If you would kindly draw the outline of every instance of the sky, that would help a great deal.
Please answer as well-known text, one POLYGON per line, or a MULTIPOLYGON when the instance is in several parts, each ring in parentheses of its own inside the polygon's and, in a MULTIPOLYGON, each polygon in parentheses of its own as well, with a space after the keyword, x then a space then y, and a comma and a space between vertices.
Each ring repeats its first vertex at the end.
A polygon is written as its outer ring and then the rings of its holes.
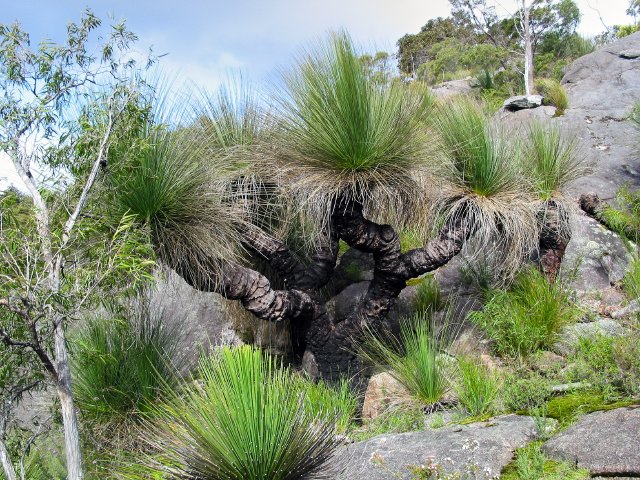
MULTIPOLYGON (((180 83, 188 81, 201 87, 213 90, 230 75, 240 73, 254 83, 272 82, 290 65, 296 53, 331 30, 345 28, 362 49, 372 52, 383 50, 394 53, 396 41, 406 33, 415 33, 431 18, 449 15, 448 0, 183 0, 179 1, 119 0, 106 1, 56 0, 0 0, 0 23, 6 24, 19 21, 35 43, 44 38, 60 41, 64 39, 68 22, 78 20, 82 11, 88 7, 106 23, 126 19, 129 28, 138 35, 140 52, 144 53, 151 45, 156 54, 167 54, 159 61, 162 71, 180 83)), ((576 0, 583 14, 580 32, 586 35, 594 35, 603 31, 600 15, 607 25, 630 23, 631 19, 624 14, 629 0, 576 0)), ((2 177, 16 177, 0 153, 0 190, 7 181, 2 177)), ((514 10, 515 0, 489 0, 496 2, 499 14, 514 10)))

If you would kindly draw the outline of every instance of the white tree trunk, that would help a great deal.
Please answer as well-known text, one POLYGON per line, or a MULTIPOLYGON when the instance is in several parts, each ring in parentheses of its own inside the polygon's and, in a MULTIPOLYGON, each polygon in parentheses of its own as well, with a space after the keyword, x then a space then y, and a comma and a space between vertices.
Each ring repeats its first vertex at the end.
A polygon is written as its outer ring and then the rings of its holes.
POLYGON ((523 1, 522 9, 523 22, 524 60, 524 71, 525 95, 531 95, 533 91, 533 40, 531 32, 530 17, 530 12, 531 6, 527 6, 523 1))
POLYGON ((9 455, 8 451, 4 442, 0 440, 0 462, 2 466, 6 480, 18 480, 17 476, 9 455))
POLYGON ((67 471, 67 480, 82 480, 83 476, 78 421, 71 388, 71 374, 69 364, 69 358, 64 331, 61 319, 58 319, 55 331, 55 349, 58 377, 56 386, 61 405, 61 409, 64 432, 65 447, 67 471))

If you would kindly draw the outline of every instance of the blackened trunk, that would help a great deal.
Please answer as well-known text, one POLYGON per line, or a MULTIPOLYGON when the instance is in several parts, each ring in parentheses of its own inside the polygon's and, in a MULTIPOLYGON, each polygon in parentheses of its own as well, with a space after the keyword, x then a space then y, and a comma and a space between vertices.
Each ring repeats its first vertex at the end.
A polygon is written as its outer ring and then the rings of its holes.
POLYGON ((539 239, 539 243, 540 267, 549 282, 555 282, 561 266, 568 243, 570 240, 569 216, 567 211, 554 201, 547 201, 542 216, 542 226, 539 239))

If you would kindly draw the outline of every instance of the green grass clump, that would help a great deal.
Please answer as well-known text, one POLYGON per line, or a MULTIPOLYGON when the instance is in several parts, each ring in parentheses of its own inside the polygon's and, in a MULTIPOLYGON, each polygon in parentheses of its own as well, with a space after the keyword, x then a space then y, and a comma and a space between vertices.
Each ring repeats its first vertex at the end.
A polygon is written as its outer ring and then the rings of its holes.
POLYGON ((536 351, 550 346, 554 343, 561 328, 575 320, 578 311, 571 301, 568 291, 558 282, 552 284, 537 270, 531 267, 521 272, 514 284, 509 290, 491 290, 488 294, 488 300, 483 310, 470 313, 470 320, 484 330, 493 343, 493 349, 498 355, 510 357, 526 356, 536 351))
POLYGON ((425 275, 416 286, 416 294, 413 305, 414 310, 417 314, 423 312, 432 313, 439 310, 443 306, 443 302, 438 283, 433 275, 425 275))
POLYGON ((163 324, 161 315, 150 313, 148 309, 142 307, 126 318, 98 318, 89 320, 76 339, 72 367, 74 375, 74 395, 83 416, 99 422, 119 421, 149 410, 152 403, 157 400, 165 388, 176 384, 176 364, 179 336, 177 332, 163 324))
POLYGON ((591 477, 587 469, 580 469, 566 462, 561 462, 549 459, 544 454, 541 450, 542 442, 534 442, 526 446, 517 450, 514 460, 503 469, 500 478, 507 480, 585 480, 591 477))
POLYGON ((640 127, 640 102, 638 102, 634 104, 634 105, 629 116, 629 120, 636 124, 636 125, 640 127))
POLYGON ((265 478, 279 480, 304 478, 315 473, 332 454, 338 443, 336 436, 336 412, 324 410, 319 413, 309 411, 305 406, 305 392, 296 374, 281 367, 275 359, 248 346, 234 348, 224 347, 212 357, 201 360, 198 380, 188 383, 169 400, 154 408, 154 420, 148 425, 145 437, 148 445, 160 455, 147 457, 142 460, 149 472, 164 473, 172 478, 231 479, 261 480, 265 478))
POLYGON ((472 359, 461 357, 458 360, 458 382, 455 389, 458 399, 466 414, 473 416, 480 416, 490 412, 498 393, 499 387, 499 381, 497 375, 494 371, 472 359))
POLYGON ((448 374, 442 348, 447 334, 445 327, 439 333, 435 331, 428 312, 419 312, 410 319, 401 322, 399 338, 387 333, 380 333, 367 329, 363 330, 361 342, 357 348, 357 352, 365 362, 378 366, 390 368, 390 374, 406 387, 410 393, 423 403, 429 405, 436 404, 449 388, 448 374))
POLYGON ((455 101, 441 105, 436 112, 433 122, 446 150, 450 154, 451 168, 449 174, 455 177, 456 182, 482 197, 489 197, 503 191, 510 191, 517 183, 517 173, 513 166, 512 159, 508 152, 508 144, 501 139, 491 128, 487 117, 479 105, 467 99, 459 99, 455 101))
POLYGON ((547 105, 551 105, 556 107, 556 116, 562 116, 569 105, 568 96, 566 90, 557 80, 549 79, 540 79, 535 82, 535 87, 538 93, 540 93, 544 98, 544 103, 547 105))
POLYGON ((635 334, 622 337, 613 337, 600 334, 593 338, 581 338, 571 359, 571 366, 566 374, 568 381, 586 383, 609 398, 630 397, 636 397, 640 395, 640 341, 635 334))
POLYGON ((391 434, 402 433, 412 431, 418 431, 424 429, 425 425, 425 415, 423 409, 416 406, 408 405, 402 405, 384 412, 380 415, 368 421, 361 427, 350 433, 350 438, 355 441, 362 441, 384 434, 391 434))
POLYGON ((628 186, 623 186, 617 191, 616 200, 618 207, 614 207, 608 204, 604 206, 598 214, 598 219, 611 230, 632 241, 638 243, 640 239, 640 189, 633 190, 628 186))
POLYGON ((305 410, 313 416, 329 415, 335 418, 336 428, 336 432, 343 434, 352 427, 358 408, 358 400, 351 390, 348 379, 343 377, 336 385, 330 385, 321 380, 315 383, 305 378, 300 376, 298 380, 295 388, 302 392, 304 402, 305 410))
POLYGON ((561 189, 570 181, 585 173, 586 169, 582 161, 576 154, 576 141, 563 134, 559 128, 550 126, 544 126, 540 123, 534 123, 529 128, 525 154, 523 160, 522 169, 531 180, 536 194, 541 200, 547 201, 554 197, 559 195, 561 189))

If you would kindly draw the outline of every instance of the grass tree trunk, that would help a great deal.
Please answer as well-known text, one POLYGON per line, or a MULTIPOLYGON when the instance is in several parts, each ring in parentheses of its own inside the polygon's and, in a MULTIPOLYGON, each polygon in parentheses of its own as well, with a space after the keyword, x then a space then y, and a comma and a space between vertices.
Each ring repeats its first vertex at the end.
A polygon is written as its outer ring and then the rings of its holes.
POLYGON ((364 324, 374 328, 380 327, 401 291, 406 287, 406 281, 438 268, 458 254, 465 242, 473 234, 473 229, 463 218, 442 228, 438 236, 424 247, 401 253, 399 236, 391 226, 377 224, 365 218, 362 204, 354 202, 338 207, 333 217, 333 232, 328 250, 320 250, 310 265, 303 265, 291 254, 283 243, 269 237, 264 233, 251 235, 248 242, 269 261, 270 265, 285 278, 288 290, 275 290, 265 275, 249 268, 233 264, 224 264, 220 278, 213 281, 208 275, 195 275, 188 265, 174 264, 170 266, 197 290, 217 292, 232 300, 239 300, 246 309, 261 319, 278 322, 287 319, 292 325, 303 326, 306 336, 303 347, 312 371, 329 380, 340 374, 358 374, 359 364, 351 346, 358 337, 364 324), (354 248, 374 255, 374 277, 364 298, 347 319, 340 322, 319 298, 318 290, 327 283, 335 265, 338 237, 354 248))
POLYGON ((566 227, 569 223, 568 212, 557 203, 553 201, 546 202, 542 220, 542 227, 539 239, 540 266, 547 279, 551 282, 555 282, 561 266, 566 249, 571 237, 569 228, 566 227))

